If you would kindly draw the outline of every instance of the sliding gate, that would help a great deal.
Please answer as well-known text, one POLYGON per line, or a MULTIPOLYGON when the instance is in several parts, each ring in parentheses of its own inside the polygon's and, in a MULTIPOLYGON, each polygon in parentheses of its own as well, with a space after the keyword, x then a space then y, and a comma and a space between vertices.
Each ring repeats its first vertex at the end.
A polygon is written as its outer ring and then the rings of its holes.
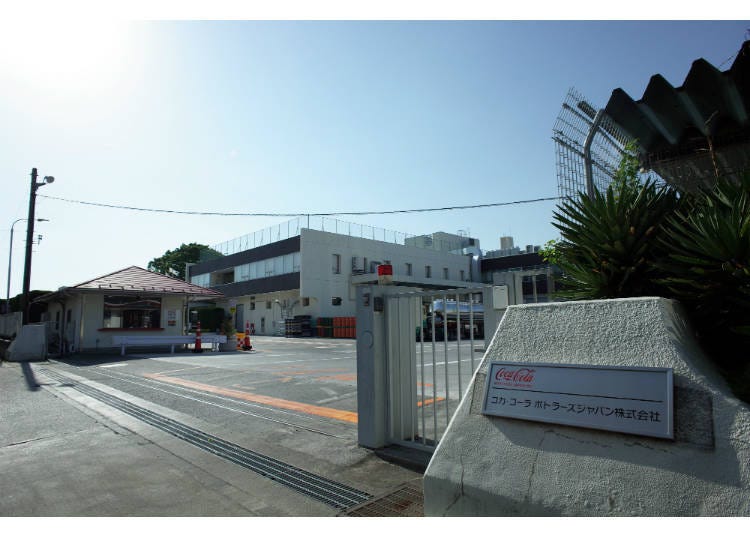
POLYGON ((395 444, 433 451, 441 438, 469 385, 502 314, 494 305, 507 306, 499 287, 480 287, 442 291, 405 291, 398 287, 369 287, 369 292, 360 292, 358 308, 358 392, 360 444, 377 447, 387 444, 395 444), (359 306, 372 310, 370 323, 361 321, 359 306))

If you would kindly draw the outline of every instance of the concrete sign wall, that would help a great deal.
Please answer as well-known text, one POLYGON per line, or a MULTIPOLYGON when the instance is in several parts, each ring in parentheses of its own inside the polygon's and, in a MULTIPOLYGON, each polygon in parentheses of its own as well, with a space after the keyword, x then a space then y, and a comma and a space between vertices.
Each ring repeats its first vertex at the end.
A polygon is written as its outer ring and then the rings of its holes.
POLYGON ((720 375, 699 349, 675 303, 661 298, 625 299, 512 306, 508 309, 467 392, 435 452, 424 477, 425 514, 434 516, 457 515, 499 516, 522 515, 606 516, 746 516, 750 515, 750 407, 733 396, 720 375), (673 439, 646 437, 617 432, 483 414, 488 376, 491 361, 519 363, 672 369, 674 421, 673 439))

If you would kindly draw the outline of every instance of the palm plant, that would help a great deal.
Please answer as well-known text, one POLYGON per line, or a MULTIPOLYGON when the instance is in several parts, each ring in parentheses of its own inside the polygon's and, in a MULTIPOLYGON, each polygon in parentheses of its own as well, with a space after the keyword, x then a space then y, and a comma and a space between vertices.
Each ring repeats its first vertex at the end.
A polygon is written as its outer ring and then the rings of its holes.
POLYGON ((643 184, 625 180, 617 180, 603 193, 596 191, 590 197, 581 193, 577 199, 565 200, 555 212, 553 224, 561 233, 561 241, 555 244, 558 265, 563 271, 561 296, 573 299, 594 299, 657 295, 663 295, 664 289, 654 282, 660 274, 655 262, 666 254, 664 244, 656 240, 662 232, 662 226, 667 216, 673 212, 679 203, 676 193, 670 188, 658 185, 651 178, 643 184))
POLYGON ((737 182, 721 177, 711 189, 706 188, 689 198, 682 208, 669 218, 660 241, 669 251, 668 258, 659 264, 666 274, 659 282, 674 297, 686 305, 702 338, 710 340, 712 346, 724 347, 728 344, 736 348, 750 346, 750 173, 737 182))

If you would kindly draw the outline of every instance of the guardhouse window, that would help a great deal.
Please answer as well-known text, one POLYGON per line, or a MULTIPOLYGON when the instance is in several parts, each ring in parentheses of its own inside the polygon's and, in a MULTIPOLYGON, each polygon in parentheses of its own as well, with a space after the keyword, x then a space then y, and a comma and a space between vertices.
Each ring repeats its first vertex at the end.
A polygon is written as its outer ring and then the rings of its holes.
POLYGON ((131 329, 143 329, 160 328, 161 310, 161 298, 157 297, 123 296, 110 296, 104 295, 104 328, 131 329))

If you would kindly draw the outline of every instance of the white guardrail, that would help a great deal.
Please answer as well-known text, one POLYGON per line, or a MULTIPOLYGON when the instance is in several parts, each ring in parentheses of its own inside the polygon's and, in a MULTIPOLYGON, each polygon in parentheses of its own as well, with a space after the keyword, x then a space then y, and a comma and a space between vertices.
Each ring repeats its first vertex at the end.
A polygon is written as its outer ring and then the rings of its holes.
MULTIPOLYGON (((175 345, 181 345, 194 344, 196 340, 196 335, 178 335, 174 336, 164 335, 124 335, 113 337, 113 345, 121 347, 121 355, 125 355, 126 346, 170 346, 172 354, 174 350, 175 345)), ((227 339, 226 335, 210 334, 201 334, 201 344, 212 344, 212 350, 216 350, 219 343, 226 343, 227 339)))

